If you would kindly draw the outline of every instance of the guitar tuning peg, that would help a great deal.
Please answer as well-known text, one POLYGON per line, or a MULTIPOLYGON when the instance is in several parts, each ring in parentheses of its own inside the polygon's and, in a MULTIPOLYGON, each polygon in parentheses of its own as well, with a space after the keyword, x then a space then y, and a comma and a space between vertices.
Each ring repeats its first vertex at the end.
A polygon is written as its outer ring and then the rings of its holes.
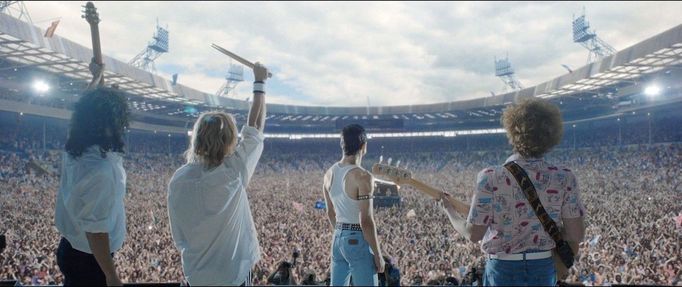
POLYGON ((398 167, 399 167, 401 161, 399 160, 398 159, 395 166, 398 167))
POLYGON ((379 164, 383 163, 383 155, 381 155, 379 159, 379 164))
POLYGON ((389 157, 387 161, 387 163, 390 167, 392 160, 393 159, 389 157))

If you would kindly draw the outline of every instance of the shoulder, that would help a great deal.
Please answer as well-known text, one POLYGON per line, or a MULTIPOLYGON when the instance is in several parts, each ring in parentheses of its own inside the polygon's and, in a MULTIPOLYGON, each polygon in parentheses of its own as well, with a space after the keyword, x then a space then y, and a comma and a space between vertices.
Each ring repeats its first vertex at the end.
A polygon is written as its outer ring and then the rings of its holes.
POLYGON ((101 178, 109 176, 113 176, 113 172, 117 166, 116 163, 106 158, 97 157, 93 156, 84 156, 80 158, 73 161, 73 164, 78 165, 78 169, 83 176, 83 177, 96 178, 101 178))
POLYGON ((350 181, 358 186, 370 186, 372 185, 373 177, 371 173, 364 169, 360 167, 356 168, 354 168, 347 173, 346 177, 346 181, 350 180, 350 181))
POLYGON ((488 166, 480 171, 477 175, 477 181, 479 182, 483 180, 488 180, 497 176, 498 175, 503 174, 505 168, 502 166, 488 166))
POLYGON ((366 182, 364 181, 371 182, 373 179, 373 175, 368 171, 363 168, 359 167, 351 170, 349 173, 353 178, 359 182, 366 182))
POLYGON ((475 189, 478 191, 494 192, 497 188, 499 182, 506 182, 508 186, 511 182, 508 177, 506 179, 504 173, 506 169, 502 166, 488 166, 480 171, 477 175, 476 180, 475 189))
POLYGON ((330 167, 325 171, 324 177, 325 175, 325 178, 331 177, 335 165, 334 165, 330 167))
POLYGON ((177 169, 170 179, 169 185, 177 184, 176 183, 187 180, 193 177, 199 177, 200 171, 203 167, 199 164, 185 164, 177 169))
POLYGON ((325 185, 329 182, 331 181, 333 172, 333 167, 329 167, 325 172, 323 177, 325 185))
POLYGON ((569 168, 565 166, 560 165, 556 165, 549 163, 547 163, 547 170, 563 176, 568 179, 575 179, 575 176, 572 170, 572 169, 569 168))

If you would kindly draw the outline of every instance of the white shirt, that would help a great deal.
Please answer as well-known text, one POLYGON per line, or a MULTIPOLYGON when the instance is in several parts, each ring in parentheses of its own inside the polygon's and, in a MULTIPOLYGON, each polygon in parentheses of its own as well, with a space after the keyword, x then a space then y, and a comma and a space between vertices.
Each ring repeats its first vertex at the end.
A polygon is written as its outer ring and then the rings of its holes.
POLYGON ((177 170, 170 181, 168 191, 168 207, 172 237, 181 254, 183 270, 186 278, 190 285, 240 285, 246 280, 250 271, 260 258, 261 252, 247 196, 246 189, 263 150, 263 134, 253 127, 243 126, 242 131, 242 140, 238 145, 234 153, 225 159, 222 165, 208 171, 202 163, 189 163, 177 170))
POLYGON ((60 185, 56 202, 55 221, 56 226, 62 236, 68 240, 74 249, 88 253, 92 253, 85 233, 108 233, 110 252, 115 252, 121 248, 126 235, 126 223, 124 202, 126 182, 126 174, 122 164, 122 159, 119 154, 111 152, 106 153, 106 157, 102 158, 99 147, 95 145, 87 148, 79 158, 75 159, 64 151, 62 157, 62 163, 60 185))

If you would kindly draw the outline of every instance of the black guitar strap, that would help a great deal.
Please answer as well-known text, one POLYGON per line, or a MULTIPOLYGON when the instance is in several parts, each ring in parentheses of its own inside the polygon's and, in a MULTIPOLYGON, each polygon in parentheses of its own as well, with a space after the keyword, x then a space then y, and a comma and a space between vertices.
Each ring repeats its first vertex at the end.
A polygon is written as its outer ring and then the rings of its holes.
POLYGON ((513 175, 536 214, 544 229, 552 238, 555 241, 557 253, 566 267, 569 268, 573 265, 574 255, 568 243, 563 239, 560 231, 556 223, 547 213, 542 204, 537 194, 537 192, 531 180, 525 171, 516 162, 510 161, 503 166, 513 175))

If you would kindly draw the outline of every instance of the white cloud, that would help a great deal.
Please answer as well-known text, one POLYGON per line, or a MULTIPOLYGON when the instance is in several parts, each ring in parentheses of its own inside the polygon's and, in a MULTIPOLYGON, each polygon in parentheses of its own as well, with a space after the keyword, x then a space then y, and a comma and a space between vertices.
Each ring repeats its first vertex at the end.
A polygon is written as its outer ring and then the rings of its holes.
MULTIPOLYGON (((309 3, 293 2, 96 2, 102 20, 101 26, 104 52, 126 62, 141 51, 151 38, 157 16, 161 24, 169 24, 171 52, 157 60, 157 66, 174 67, 178 70, 160 70, 162 76, 180 72, 179 82, 212 95, 221 86, 228 59, 209 47, 214 42, 238 53, 248 59, 259 60, 268 65, 275 75, 269 85, 280 87, 269 91, 271 102, 288 104, 329 105, 366 105, 368 96, 372 105, 421 104, 488 96, 490 91, 500 92, 504 84, 494 76, 493 57, 508 54, 520 80, 526 86, 535 85, 565 73, 560 64, 567 64, 575 69, 585 64, 588 52, 571 40, 571 16, 586 6, 589 21, 601 37, 618 49, 625 48, 679 24, 680 2, 577 3, 573 2, 545 3, 514 2, 472 3, 373 2, 309 3)), ((80 2, 34 2, 26 1, 34 21, 57 17, 63 18, 56 33, 85 45, 90 46, 88 26, 80 17, 80 2)), ((237 95, 249 95, 251 77, 248 68, 245 72, 247 81, 238 87, 237 95)), ((36 23, 45 29, 50 22, 36 23)))

